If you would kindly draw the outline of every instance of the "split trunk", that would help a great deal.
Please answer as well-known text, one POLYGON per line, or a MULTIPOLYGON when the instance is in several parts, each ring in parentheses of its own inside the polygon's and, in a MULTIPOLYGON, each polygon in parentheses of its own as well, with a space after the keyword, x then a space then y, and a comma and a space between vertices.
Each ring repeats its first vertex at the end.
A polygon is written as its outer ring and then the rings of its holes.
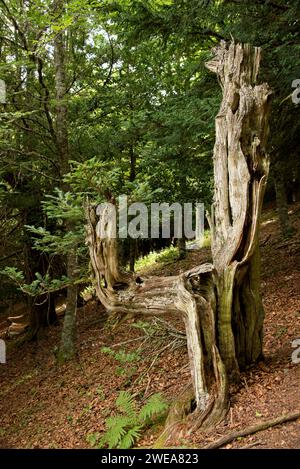
POLYGON ((112 312, 153 315, 169 313, 182 314, 185 323, 193 389, 192 394, 188 391, 184 404, 180 400, 175 404, 167 421, 168 427, 167 435, 172 434, 171 428, 188 412, 189 432, 196 427, 208 428, 220 421, 227 411, 229 382, 238 380, 240 370, 262 358, 262 342, 264 313, 260 293, 260 261, 258 241, 259 221, 269 165, 266 149, 268 130, 268 114, 270 90, 266 84, 256 85, 260 59, 260 49, 247 45, 222 43, 214 51, 214 58, 206 66, 217 75, 223 91, 223 99, 216 120, 216 140, 214 150, 214 201, 209 219, 212 238, 212 264, 205 264, 174 277, 154 277, 137 281, 133 275, 121 271, 118 263, 117 240, 109 235, 113 222, 108 208, 97 215, 95 209, 90 205, 86 207, 87 225, 87 239, 98 297, 107 310, 112 312), (102 236, 105 225, 107 236, 102 236))

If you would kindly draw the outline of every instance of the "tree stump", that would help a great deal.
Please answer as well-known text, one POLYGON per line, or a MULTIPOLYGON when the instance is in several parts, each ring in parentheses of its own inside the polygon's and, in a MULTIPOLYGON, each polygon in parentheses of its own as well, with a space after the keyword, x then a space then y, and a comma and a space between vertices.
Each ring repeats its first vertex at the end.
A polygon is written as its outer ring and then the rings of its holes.
POLYGON ((105 223, 109 230, 109 218, 104 210, 97 220, 95 208, 90 205, 86 206, 87 238, 97 295, 107 311, 125 313, 154 315, 167 313, 182 314, 185 323, 195 405, 174 405, 171 410, 164 435, 164 442, 178 430, 179 421, 185 419, 185 431, 189 432, 197 428, 210 428, 223 419, 228 407, 228 383, 239 379, 239 371, 262 357, 262 337, 264 313, 261 300, 258 240, 259 221, 269 165, 266 147, 268 132, 268 118, 270 90, 266 84, 256 85, 261 53, 260 49, 246 45, 222 42, 214 51, 214 57, 207 65, 208 69, 216 73, 223 91, 223 98, 216 120, 216 138, 214 150, 214 199, 209 219, 212 236, 212 250, 213 264, 205 264, 174 277, 154 277, 136 282, 134 275, 122 272, 119 267, 117 238, 101 236, 101 228, 105 223))

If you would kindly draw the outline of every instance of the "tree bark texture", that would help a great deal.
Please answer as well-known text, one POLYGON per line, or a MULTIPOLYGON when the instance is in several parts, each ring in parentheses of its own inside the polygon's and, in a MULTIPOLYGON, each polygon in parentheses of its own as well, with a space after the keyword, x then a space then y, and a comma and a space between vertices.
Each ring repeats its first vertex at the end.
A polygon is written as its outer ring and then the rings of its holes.
POLYGON ((217 290, 217 315, 220 353, 229 374, 233 376, 238 375, 239 367, 243 367, 258 360, 262 354, 262 345, 263 311, 259 286, 260 280, 258 242, 259 221, 269 166, 269 161, 266 151, 268 132, 269 97, 271 93, 267 84, 256 85, 261 53, 259 48, 253 48, 248 45, 232 44, 227 48, 223 42, 216 52, 215 58, 206 66, 218 75, 223 92, 223 98, 219 112, 216 118, 216 140, 214 150, 214 200, 211 218, 212 246, 213 264, 218 273, 217 290))
POLYGON ((268 114, 270 90, 266 84, 256 85, 260 59, 260 49, 233 43, 228 45, 223 42, 214 51, 214 57, 206 66, 217 75, 223 91, 223 97, 219 113, 216 118, 216 138, 214 150, 214 199, 210 219, 213 264, 204 264, 175 277, 154 277, 136 282, 134 275, 122 272, 118 266, 117 240, 108 236, 100 237, 101 227, 110 223, 108 213, 102 212, 98 220, 94 207, 86 205, 87 239, 98 297, 107 310, 113 312, 154 315, 168 313, 181 314, 185 323, 195 406, 181 406, 182 412, 175 403, 167 421, 169 428, 165 435, 170 435, 182 417, 187 418, 189 429, 208 428, 221 421, 227 411, 228 399, 228 382, 238 380, 240 370, 262 357, 262 334, 264 313, 261 300, 258 241, 259 221, 269 164, 266 149, 268 130, 268 114), (186 417, 187 409, 195 409, 190 416, 186 417))

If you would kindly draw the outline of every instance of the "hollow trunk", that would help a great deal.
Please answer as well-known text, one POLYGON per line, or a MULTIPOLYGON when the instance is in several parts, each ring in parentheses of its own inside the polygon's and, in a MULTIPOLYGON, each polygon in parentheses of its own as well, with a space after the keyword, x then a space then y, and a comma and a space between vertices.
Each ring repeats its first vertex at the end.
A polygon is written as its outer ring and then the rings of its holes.
MULTIPOLYGON (((258 241, 259 221, 269 164, 266 152, 268 106, 270 91, 266 84, 256 85, 261 50, 246 45, 222 43, 215 51, 215 58, 207 64, 208 68, 217 74, 223 90, 223 99, 216 120, 216 141, 214 149, 214 200, 210 218, 213 264, 205 264, 177 276, 134 280, 134 275, 122 272, 118 267, 117 240, 108 236, 100 237, 101 226, 112 223, 104 210, 98 221, 93 206, 86 206, 87 228, 87 242, 94 271, 98 297, 108 311, 124 313, 161 314, 168 312, 184 315, 195 405, 183 405, 184 398, 180 398, 171 409, 163 442, 173 434, 173 429, 178 435, 178 420, 186 419, 185 431, 191 431, 198 427, 208 428, 220 421, 226 413, 228 401, 227 391, 229 381, 238 381, 240 369, 262 358, 262 333, 264 316, 259 286, 260 282, 258 241)), ((191 392, 184 394, 191 401, 191 392)))
POLYGON ((234 379, 238 378, 240 369, 262 357, 262 343, 263 311, 259 286, 260 282, 258 240, 259 221, 269 165, 269 161, 266 155, 266 143, 268 135, 268 114, 270 90, 266 84, 256 85, 260 59, 260 49, 252 48, 248 45, 231 44, 228 49, 223 43, 217 51, 215 59, 208 63, 206 67, 218 74, 223 90, 223 99, 216 121, 216 141, 214 151, 214 200, 211 219, 213 265, 217 272, 217 312, 219 350, 229 376, 234 379))

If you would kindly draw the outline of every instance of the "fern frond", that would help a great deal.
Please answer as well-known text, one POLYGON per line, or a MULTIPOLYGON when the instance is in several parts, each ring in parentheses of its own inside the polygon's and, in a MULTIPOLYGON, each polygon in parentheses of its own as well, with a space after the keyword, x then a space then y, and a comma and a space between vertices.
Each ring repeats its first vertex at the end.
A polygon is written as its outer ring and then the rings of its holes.
POLYGON ((99 432, 94 432, 89 434, 88 434, 86 438, 87 443, 91 446, 94 447, 99 443, 100 436, 99 432))
POLYGON ((116 416, 112 416, 107 418, 106 420, 106 424, 108 429, 121 428, 127 426, 130 421, 130 419, 125 415, 118 415, 116 416))
POLYGON ((125 436, 122 439, 119 444, 118 448, 121 449, 128 449, 132 447, 136 440, 138 440, 141 436, 142 425, 135 425, 133 428, 129 429, 125 436))
POLYGON ((164 401, 160 393, 156 393, 151 396, 146 403, 142 408, 139 413, 139 421, 142 422, 152 418, 155 414, 156 415, 163 413, 168 408, 168 404, 164 401))
POLYGON ((166 410, 168 406, 163 400, 161 394, 154 394, 142 408, 138 414, 136 403, 133 396, 128 391, 121 391, 116 401, 116 406, 122 413, 121 415, 113 416, 106 419, 106 431, 100 440, 98 448, 104 448, 102 447, 126 449, 130 448, 141 435, 146 422, 151 419, 152 416, 159 414, 166 410))
POLYGON ((106 445, 110 448, 117 448, 120 442, 129 429, 132 425, 132 421, 129 417, 121 415, 122 416, 116 416, 110 417, 106 420, 107 430, 103 436, 100 441, 100 447, 106 446, 106 445))
POLYGON ((130 418, 134 420, 136 420, 137 416, 136 405, 133 397, 129 392, 125 391, 121 391, 116 401, 116 405, 118 409, 128 416, 130 418))

